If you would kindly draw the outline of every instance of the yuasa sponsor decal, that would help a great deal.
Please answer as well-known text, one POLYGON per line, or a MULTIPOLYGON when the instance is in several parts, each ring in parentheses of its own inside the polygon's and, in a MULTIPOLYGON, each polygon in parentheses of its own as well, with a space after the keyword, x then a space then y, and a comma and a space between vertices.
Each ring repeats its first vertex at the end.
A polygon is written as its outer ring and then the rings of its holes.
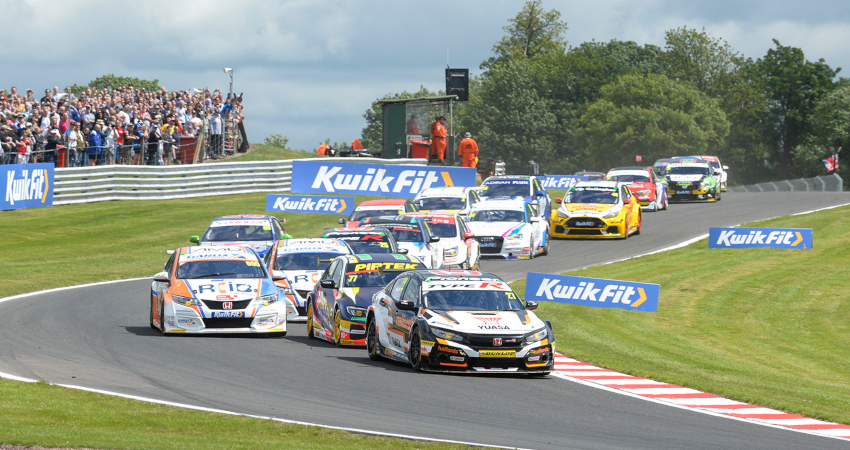
POLYGON ((212 318, 241 318, 245 317, 244 311, 213 311, 211 314, 212 318))
POLYGON ((528 272, 525 299, 539 301, 550 301, 603 308, 616 308, 636 311, 651 312, 657 311, 660 288, 658 284, 651 284, 571 276, 547 274, 528 272))
POLYGON ((293 161, 291 187, 292 192, 303 193, 336 193, 370 195, 378 193, 392 194, 393 197, 403 197, 412 198, 422 190, 431 187, 449 187, 454 186, 475 187, 476 173, 474 168, 414 166, 406 165, 389 165, 317 161, 293 161))
POLYGON ((735 228, 711 227, 709 233, 709 248, 745 248, 766 247, 782 249, 812 249, 813 229, 764 228, 735 228))
POLYGON ((351 214, 355 205, 355 197, 329 197, 315 196, 289 195, 267 194, 266 203, 266 211, 279 212, 318 213, 322 214, 347 215, 351 214))
POLYGON ((11 210, 16 209, 53 206, 54 164, 35 164, 5 165, 0 172, 0 185, 5 188, 3 200, 0 204, 0 210, 11 210))
POLYGON ((473 317, 476 319, 484 323, 478 326, 479 329, 486 330, 495 330, 504 329, 504 330, 511 329, 507 326, 501 325, 500 322, 503 319, 500 317, 473 317))

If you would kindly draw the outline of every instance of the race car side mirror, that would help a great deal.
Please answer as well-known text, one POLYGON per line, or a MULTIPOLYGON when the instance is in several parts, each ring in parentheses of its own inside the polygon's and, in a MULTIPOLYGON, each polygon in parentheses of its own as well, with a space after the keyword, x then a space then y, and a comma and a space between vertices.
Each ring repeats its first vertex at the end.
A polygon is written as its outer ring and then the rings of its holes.
POLYGON ((533 223, 539 222, 543 220, 539 217, 535 216, 533 217, 531 217, 530 222, 533 223))
POLYGON ((338 223, 341 224, 345 224, 345 220, 344 218, 340 218, 339 220, 338 218, 338 223))
POLYGON ((535 195, 539 197, 541 197, 545 196, 545 191, 541 190, 538 190, 535 195))
POLYGON ((410 300, 396 300, 394 303, 396 307, 398 310, 411 311, 415 311, 416 307, 414 302, 410 300))
POLYGON ((440 241, 440 237, 438 236, 431 236, 429 242, 438 242, 440 241))
POLYGON ((408 253, 408 249, 398 249, 397 252, 398 254, 407 255, 408 253))
POLYGON ((471 232, 468 231, 463 233, 465 234, 463 235, 464 239, 471 239, 475 237, 475 234, 471 232))
POLYGON ((526 302, 526 310, 533 311, 537 309, 538 305, 538 303, 534 301, 529 301, 531 300, 527 301, 526 302))
POLYGON ((631 199, 627 198, 624 198, 623 201, 624 204, 629 204, 631 203, 631 199))
POLYGON ((287 239, 292 239, 293 237, 289 234, 282 234, 280 237, 280 239, 284 240, 287 239))
POLYGON ((166 282, 170 281, 169 277, 167 272, 163 271, 158 273, 154 275, 153 279, 157 282, 166 282))
POLYGON ((335 282, 331 279, 327 279, 325 280, 321 280, 319 285, 323 288, 330 289, 336 289, 337 287, 335 282))
POLYGON ((562 198, 558 197, 554 199, 555 204, 556 203, 560 203, 559 204, 563 202, 562 198))
POLYGON ((284 280, 286 279, 285 275, 283 271, 276 270, 272 270, 272 277, 273 281, 279 281, 284 280))
POLYGON ((729 170, 729 166, 724 165, 723 167, 722 165, 723 169, 724 170, 729 170))
POLYGON ((200 237, 196 235, 195 236, 191 236, 189 240, 191 244, 192 243, 199 244, 200 240, 200 237))

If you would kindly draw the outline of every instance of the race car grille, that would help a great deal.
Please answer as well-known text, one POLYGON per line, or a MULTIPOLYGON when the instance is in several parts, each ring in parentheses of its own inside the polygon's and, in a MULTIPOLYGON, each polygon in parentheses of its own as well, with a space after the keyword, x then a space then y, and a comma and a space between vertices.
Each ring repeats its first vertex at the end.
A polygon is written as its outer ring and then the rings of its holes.
POLYGON ((296 306, 296 310, 299 316, 306 316, 306 307, 300 306, 296 306))
POLYGON ((469 335, 468 337, 472 347, 478 349, 522 349, 522 336, 509 336, 487 335, 469 335), (494 339, 501 339, 502 346, 494 346, 494 339))
POLYGON ((603 228, 607 225, 603 221, 597 218, 572 218, 567 221, 567 227, 574 228, 603 228))
POLYGON ((601 230, 595 229, 572 229, 568 231, 568 235, 591 236, 597 236, 602 235, 601 230))
POLYGON ((501 252, 502 247, 504 238, 503 237, 485 236, 480 236, 475 238, 480 242, 480 254, 497 254, 501 252))
MULTIPOLYGON (((210 309, 215 310, 223 310, 223 304, 225 301, 202 300, 205 305, 210 309)), ((232 301, 232 307, 228 309, 239 310, 245 309, 249 305, 252 300, 244 300, 242 301, 232 301)))
POLYGON ((495 369, 519 367, 524 367, 521 362, 522 361, 515 358, 469 358, 469 366, 476 367, 481 367, 489 369, 495 369))
POLYGON ((555 228, 555 233, 558 234, 563 234, 565 233, 565 229, 564 227, 560 225, 556 225, 555 228))
POLYGON ((205 318, 203 319, 205 327, 210 328, 249 328, 253 322, 253 318, 205 318))
POLYGON ((302 299, 306 299, 309 293, 313 292, 312 291, 306 290, 295 290, 302 299))

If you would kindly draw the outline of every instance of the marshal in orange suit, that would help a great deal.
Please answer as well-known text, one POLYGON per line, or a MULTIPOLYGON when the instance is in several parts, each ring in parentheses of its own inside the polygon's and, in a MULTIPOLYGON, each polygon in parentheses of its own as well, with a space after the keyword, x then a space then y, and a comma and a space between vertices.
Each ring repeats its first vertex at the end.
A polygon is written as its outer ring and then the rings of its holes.
POLYGON ((441 160, 441 161, 445 159, 445 152, 447 145, 447 130, 445 126, 446 119, 440 115, 431 126, 431 136, 432 140, 431 145, 431 155, 437 159, 441 160))
POLYGON ((472 139, 471 134, 468 132, 464 134, 464 139, 460 141, 458 149, 459 149, 459 156, 462 158, 462 167, 474 167, 476 166, 475 162, 479 151, 476 141, 472 139))

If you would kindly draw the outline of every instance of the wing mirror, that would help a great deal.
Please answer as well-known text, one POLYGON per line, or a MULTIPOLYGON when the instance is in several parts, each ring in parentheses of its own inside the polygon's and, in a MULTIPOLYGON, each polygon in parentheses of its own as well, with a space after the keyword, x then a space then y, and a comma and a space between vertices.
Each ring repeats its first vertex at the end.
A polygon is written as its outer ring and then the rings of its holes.
POLYGON ((399 310, 408 311, 415 311, 416 307, 414 302, 410 300, 396 300, 394 303, 396 308, 399 310))
POLYGON ((192 243, 199 244, 200 240, 200 237, 196 235, 195 236, 191 236, 189 240, 191 244, 192 243))
POLYGON ((624 198, 623 201, 624 204, 631 204, 631 199, 629 198, 624 198))
POLYGON ((540 197, 541 197, 545 196, 546 192, 542 190, 538 190, 537 192, 536 190, 535 196, 540 197))
POLYGON ((408 253, 408 249, 398 249, 397 252, 398 254, 407 255, 408 253))
POLYGON ((534 216, 530 218, 530 223, 536 223, 542 221, 542 219, 541 218, 537 216, 534 216))
POLYGON ((292 239, 293 237, 289 234, 285 234, 287 233, 280 235, 280 239, 284 239, 282 240, 288 239, 292 239))
POLYGON ((273 270, 272 273, 272 277, 273 281, 281 281, 286 279, 285 273, 283 271, 277 270, 273 270))
POLYGON ((467 231, 466 233, 465 231, 463 237, 466 241, 466 239, 470 239, 475 238, 475 234, 471 232, 467 231))
POLYGON ((435 243, 433 242, 438 242, 440 241, 440 237, 438 236, 431 236, 429 242, 435 243))
POLYGON ((532 301, 528 300, 530 301, 526 301, 526 310, 532 311, 536 310, 538 306, 538 302, 532 301))
POLYGON ((170 281, 168 273, 164 271, 163 271, 154 275, 153 279, 157 282, 168 282, 170 281))
POLYGON ((722 165, 723 170, 726 171, 724 170, 729 170, 729 166, 724 165, 723 167, 722 165))
POLYGON ((336 289, 337 287, 336 283, 331 279, 320 280, 320 285, 322 288, 331 289, 336 289))
POLYGON ((559 204, 563 202, 562 198, 558 197, 554 199, 554 202, 559 204))
POLYGON ((340 224, 345 224, 346 222, 344 218, 339 218, 337 222, 340 224))

